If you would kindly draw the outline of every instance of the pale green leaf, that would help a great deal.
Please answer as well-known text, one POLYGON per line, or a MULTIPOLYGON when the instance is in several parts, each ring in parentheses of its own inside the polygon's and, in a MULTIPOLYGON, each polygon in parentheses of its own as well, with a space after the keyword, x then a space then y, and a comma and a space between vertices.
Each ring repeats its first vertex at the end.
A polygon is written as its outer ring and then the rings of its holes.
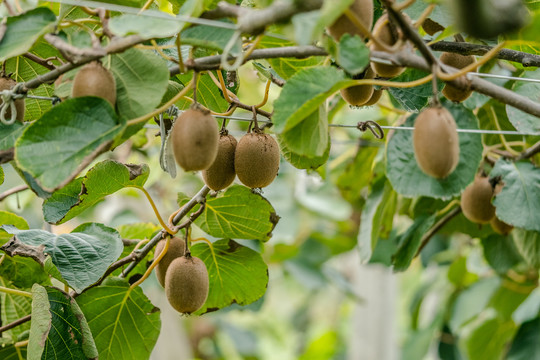
POLYGON ((299 169, 316 169, 326 163, 329 157, 331 145, 330 137, 329 139, 328 137, 327 146, 322 156, 315 156, 301 155, 289 149, 286 143, 278 136, 278 141, 280 148, 281 153, 285 159, 295 167, 299 169))
POLYGON ((394 271, 398 272, 407 270, 420 246, 422 237, 433 225, 435 221, 436 214, 429 216, 420 216, 416 218, 414 222, 399 238, 399 243, 397 251, 393 256, 392 260, 394 267, 394 271))
POLYGON ((521 255, 529 265, 536 268, 540 268, 540 232, 533 231, 529 231, 519 228, 515 228, 512 232, 513 239, 518 250, 521 255))
POLYGON ((328 119, 324 104, 318 108, 297 125, 281 134, 279 138, 291 152, 298 156, 313 158, 319 158, 323 156, 327 150, 329 145, 328 119))
MULTIPOLYGON (((0 210, 0 225, 12 225, 19 229, 24 230, 29 229, 29 226, 25 219, 13 213, 6 211, 0 210)), ((12 236, 2 229, 0 229, 0 245, 3 245, 6 241, 12 237, 12 236)))
MULTIPOLYGON (((214 26, 200 25, 196 25, 188 28, 181 33, 181 38, 182 44, 191 45, 195 47, 201 47, 222 52, 227 45, 234 34, 235 30, 231 29, 219 28, 214 26)), ((230 51, 230 55, 238 55, 242 49, 242 44, 240 39, 237 39, 230 51)), ((229 23, 224 23, 227 24, 234 25, 229 23)))
MULTIPOLYGON (((32 299, 28 297, 24 297, 2 292, 0 295, 1 307, 1 318, 2 324, 9 324, 31 313, 32 303, 32 299)), ((2 333, 4 338, 7 335, 13 337, 17 337, 22 333, 30 329, 30 323, 25 323, 2 333)), ((6 287, 10 287, 6 280, 4 278, 0 278, 0 286, 6 287)), ((1 360, 5 358, 1 357, 1 360)))
POLYGON ((345 34, 340 38, 336 61, 344 70, 353 75, 362 73, 369 64, 369 50, 362 39, 358 36, 352 36, 349 34, 345 34))
POLYGON ((145 16, 145 11, 138 15, 125 14, 111 18, 109 22, 109 28, 114 35, 121 36, 138 35, 145 39, 159 38, 163 38, 172 36, 179 32, 182 24, 172 16, 168 19, 166 14, 162 12, 160 18, 145 16))

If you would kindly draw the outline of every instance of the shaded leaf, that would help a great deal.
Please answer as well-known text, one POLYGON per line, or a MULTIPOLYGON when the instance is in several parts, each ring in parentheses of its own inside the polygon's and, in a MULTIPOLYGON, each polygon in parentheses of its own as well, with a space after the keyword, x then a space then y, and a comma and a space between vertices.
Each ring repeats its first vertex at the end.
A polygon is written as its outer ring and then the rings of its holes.
POLYGON ((317 158, 323 157, 329 146, 328 117, 324 105, 320 105, 318 110, 316 110, 302 120, 299 124, 280 135, 279 138, 291 152, 298 156, 317 158))
POLYGON ((202 260, 206 265, 209 275, 209 294, 206 303, 195 314, 202 314, 220 309, 235 303, 242 305, 247 305, 257 300, 264 295, 268 281, 268 269, 260 254, 231 240, 224 239, 215 242, 210 246, 204 242, 196 244, 191 248, 192 254, 202 260))
POLYGON ((523 260, 518 251, 511 237, 498 235, 494 234, 486 238, 482 238, 481 240, 485 258, 492 268, 500 274, 503 275, 514 266, 523 260))
MULTIPOLYGON (((428 82, 425 84, 409 88, 388 87, 388 91, 395 100, 406 110, 412 112, 418 112, 428 105, 428 101, 433 95, 432 82, 428 82)), ((392 79, 395 82, 404 82, 415 81, 430 74, 421 70, 409 68, 399 76, 392 79)), ((444 82, 440 81, 438 83, 438 90, 441 91, 444 86, 444 82)))
POLYGON ((515 324, 511 321, 502 321, 496 318, 488 318, 474 328, 469 336, 463 339, 466 351, 470 359, 500 359, 506 347, 506 345, 512 338, 516 330, 515 324))
POLYGON ((515 228, 512 232, 513 239, 518 250, 521 255, 529 265, 536 268, 540 268, 540 232, 533 231, 529 231, 519 228, 515 228))
POLYGON ((540 338, 540 319, 536 318, 521 325, 515 336, 507 356, 507 360, 527 360, 540 358, 540 342, 538 342, 538 338, 540 338))
POLYGON ((416 218, 414 222, 399 238, 399 243, 398 248, 392 259, 394 267, 394 271, 398 272, 407 270, 421 244, 421 240, 423 236, 433 225, 436 218, 436 214, 429 216, 420 216, 416 218))
POLYGON ((352 36, 347 33, 340 38, 338 51, 336 61, 344 70, 353 75, 362 73, 369 64, 369 50, 362 39, 358 36, 352 36))
POLYGON ((280 136, 278 136, 278 142, 280 146, 281 153, 285 159, 295 167, 299 169, 316 169, 326 163, 329 157, 331 145, 330 137, 327 142, 327 147, 323 154, 323 155, 314 157, 306 155, 300 155, 294 152, 288 148, 286 144, 282 141, 280 136))
POLYGON ((6 255, 0 267, 0 276, 4 278, 18 288, 26 289, 31 288, 34 283, 38 283, 44 285, 50 285, 50 280, 42 265, 30 258, 19 256, 10 257, 6 255))
POLYGON ((25 130, 26 126, 19 122, 16 122, 11 125, 6 125, 0 122, 0 152, 6 150, 13 148, 17 139, 22 133, 25 130))

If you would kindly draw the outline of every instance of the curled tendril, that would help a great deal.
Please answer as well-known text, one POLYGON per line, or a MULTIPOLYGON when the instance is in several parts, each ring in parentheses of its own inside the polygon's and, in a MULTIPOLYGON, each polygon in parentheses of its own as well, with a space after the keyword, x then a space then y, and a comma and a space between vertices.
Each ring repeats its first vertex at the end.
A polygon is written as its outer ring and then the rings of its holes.
POLYGON ((17 111, 14 100, 26 97, 24 94, 19 93, 23 85, 22 83, 19 83, 10 90, 4 90, 0 92, 2 101, 0 113, 0 122, 6 125, 11 125, 16 121, 17 115, 17 111), (9 108, 10 112, 10 120, 6 119, 6 114, 9 108))
POLYGON ((385 134, 383 130, 379 124, 374 121, 370 120, 363 122, 358 122, 356 128, 364 133, 366 130, 370 130, 377 139, 383 139, 385 134))

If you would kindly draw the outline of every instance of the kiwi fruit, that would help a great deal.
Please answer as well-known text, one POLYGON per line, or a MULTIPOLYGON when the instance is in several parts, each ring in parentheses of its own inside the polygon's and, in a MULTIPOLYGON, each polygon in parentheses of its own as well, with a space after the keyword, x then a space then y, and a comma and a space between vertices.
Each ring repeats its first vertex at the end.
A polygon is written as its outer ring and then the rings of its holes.
POLYGON ((211 166, 216 158, 218 152, 219 134, 217 123, 207 110, 196 107, 192 107, 181 114, 176 120, 171 130, 171 137, 173 152, 177 163, 186 171, 206 170, 211 166))
MULTIPOLYGON (((25 110, 25 102, 24 98, 14 100, 15 108, 17 113, 16 116, 16 120, 21 122, 24 120, 25 110)), ((0 77, 0 91, 10 90, 17 84, 16 81, 8 77, 0 77)), ((11 120, 11 109, 6 109, 5 116, 6 120, 11 120)), ((0 97, 0 105, 4 102, 0 97)))
POLYGON ((496 216, 495 216, 491 219, 490 224, 493 230, 497 233, 502 235, 506 235, 510 233, 513 229, 514 227, 502 221, 496 216))
POLYGON ((203 179, 208 187, 214 191, 218 191, 226 188, 233 182, 236 176, 234 163, 236 146, 237 146, 237 140, 231 135, 225 134, 221 134, 219 139, 217 156, 212 165, 207 169, 202 172, 203 179))
POLYGON ((165 291, 169 302, 174 309, 181 313, 190 314, 200 309, 204 304, 208 296, 209 288, 209 278, 206 266, 203 261, 188 254, 187 255, 174 259, 170 264, 166 272, 165 281, 165 291))
POLYGON ((365 106, 371 106, 377 104, 381 97, 382 97, 383 91, 382 89, 377 89, 379 90, 374 90, 374 91, 371 97, 364 105, 365 106))
MULTIPOLYGON (((330 26, 328 28, 329 33, 337 42, 346 32, 352 36, 357 35, 364 39, 363 34, 347 16, 343 14, 330 26)), ((369 32, 373 23, 373 14, 374 12, 372 0, 355 0, 349 8, 349 10, 357 16, 359 20, 369 32)))
MULTIPOLYGON (((476 63, 476 58, 472 55, 465 56, 460 54, 444 52, 440 58, 441 62, 445 64, 453 67, 458 69, 462 69, 471 64, 476 63)), ((454 86, 451 84, 447 83, 442 91, 443 95, 448 99, 454 102, 461 102, 465 100, 472 94, 472 90, 463 90, 454 86)))
MULTIPOLYGON (((366 104, 371 98, 374 92, 374 89, 372 85, 358 85, 354 86, 340 90, 340 94, 345 101, 351 105, 356 106, 361 106, 366 104)), ((376 76, 370 65, 364 74, 363 79, 372 79, 376 76)))
POLYGON ((451 113, 446 109, 440 106, 435 106, 423 110, 416 118, 413 134, 413 144, 416 161, 422 171, 428 175, 438 179, 445 178, 454 171, 459 161, 459 138, 455 121, 451 113))
POLYGON ((474 181, 464 191, 461 196, 461 206, 464 216, 471 221, 475 223, 485 224, 491 221, 495 215, 495 207, 492 205, 491 200, 494 194, 494 190, 490 182, 488 177, 476 176, 474 181))
POLYGON ((114 77, 110 71, 103 67, 101 63, 97 61, 93 61, 83 66, 75 76, 73 80, 72 89, 72 97, 95 96, 100 97, 108 101, 114 109, 116 101, 116 85, 114 77))
POLYGON ((243 136, 238 143, 235 154, 235 167, 236 173, 240 181, 246 186, 252 188, 260 188, 268 186, 275 178, 278 172, 280 159, 279 148, 278 144, 270 135, 257 132, 250 132, 243 136))
MULTIPOLYGON (((384 13, 376 22, 373 29, 373 35, 386 45, 391 46, 395 44, 401 36, 401 30, 397 28, 395 29, 398 36, 395 36, 389 23, 388 13, 384 13)), ((395 77, 402 73, 405 69, 404 67, 378 63, 372 63, 373 69, 380 77, 389 78, 395 77)), ((384 48, 377 46, 377 44, 373 43, 370 49, 377 51, 385 51, 384 48)))
MULTIPOLYGON (((165 285, 165 278, 166 272, 171 262, 175 259, 184 255, 185 249, 185 244, 184 240, 176 237, 172 237, 169 243, 169 247, 167 252, 155 268, 157 277, 160 284, 164 287, 165 285)), ((166 242, 165 240, 160 240, 157 244, 155 248, 154 255, 154 260, 159 256, 164 247, 166 242)))

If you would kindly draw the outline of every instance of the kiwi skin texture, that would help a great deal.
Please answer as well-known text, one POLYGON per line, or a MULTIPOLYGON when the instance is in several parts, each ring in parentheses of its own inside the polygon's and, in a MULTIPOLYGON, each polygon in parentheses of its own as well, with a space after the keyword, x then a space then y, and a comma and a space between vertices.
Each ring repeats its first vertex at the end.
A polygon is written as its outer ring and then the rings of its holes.
MULTIPOLYGON (((374 92, 374 89, 372 85, 358 85, 354 86, 340 90, 340 94, 345 101, 351 105, 356 106, 362 106, 366 104, 371 98, 374 92)), ((370 66, 365 72, 363 79, 372 79, 376 76, 370 66)))
POLYGON ((216 158, 212 165, 206 170, 202 172, 203 179, 208 187, 214 191, 218 191, 226 188, 233 182, 236 176, 234 163, 236 146, 237 146, 237 140, 231 135, 222 134, 219 139, 218 150, 216 158))
POLYGON ((493 230, 497 233, 501 235, 506 235, 510 233, 513 229, 514 227, 502 221, 496 216, 495 216, 491 219, 490 224, 493 230))
POLYGON ((495 215, 495 207, 492 205, 491 200, 494 194, 494 190, 487 177, 476 176, 474 181, 464 191, 461 196, 461 206, 464 216, 472 222, 482 224, 489 223, 495 215))
MULTIPOLYGON (((357 35, 364 39, 364 37, 362 33, 347 16, 343 14, 327 29, 329 33, 337 42, 346 32, 352 36, 357 35)), ((349 8, 349 10, 357 16, 360 21, 368 31, 371 29, 373 22, 373 16, 374 12, 372 0, 355 0, 349 8)))
MULTIPOLYGON (((458 69, 462 69, 471 64, 475 63, 477 61, 473 55, 466 56, 459 54, 444 52, 440 58, 441 62, 445 64, 453 67, 458 69)), ((452 85, 447 83, 442 91, 443 95, 448 99, 454 102, 461 102, 465 100, 472 94, 472 90, 463 90, 452 85)))
MULTIPOLYGON (((170 240, 169 247, 167 252, 157 265, 155 269, 157 278, 160 284, 164 287, 165 285, 165 278, 166 272, 171 262, 175 259, 184 255, 185 249, 185 244, 184 240, 173 236, 170 240)), ((165 246, 166 240, 162 240, 157 243, 154 252, 154 260, 158 257, 165 246)))
POLYGON ((269 135, 263 133, 251 132, 243 136, 240 140, 236 149, 235 158, 235 167, 236 173, 240 181, 246 186, 252 188, 260 188, 265 187, 272 183, 277 175, 279 168, 280 156, 278 143, 269 135))
POLYGON ((173 152, 177 163, 186 171, 206 170, 211 166, 216 158, 218 150, 219 134, 217 123, 208 111, 196 108, 191 108, 181 114, 176 120, 171 130, 171 137, 173 152))
POLYGON ((377 104, 381 97, 382 97, 383 91, 382 89, 377 89, 379 90, 374 90, 374 91, 371 97, 364 105, 365 106, 371 106, 377 104))
POLYGON ((72 94, 72 98, 87 96, 95 96, 103 98, 109 102, 114 109, 116 102, 116 85, 115 80, 111 72, 102 66, 100 62, 94 61, 83 66, 75 76, 73 81, 72 94))
MULTIPOLYGON (((25 102, 24 98, 14 100, 16 112, 16 120, 21 122, 24 120, 25 110, 25 102)), ((10 90, 17 84, 16 81, 8 77, 0 77, 0 91, 6 90, 10 90)), ((7 109, 5 113, 5 117, 7 120, 11 119, 11 109, 7 109)), ((0 99, 0 105, 4 102, 0 99)))
POLYGON ((456 124, 454 118, 448 110, 440 106, 426 108, 416 118, 413 134, 413 144, 416 161, 422 171, 426 174, 435 178, 440 179, 445 178, 454 171, 459 161, 459 139, 456 124))
POLYGON ((181 313, 190 314, 200 309, 204 304, 208 296, 209 288, 209 279, 207 269, 203 261, 196 257, 189 255, 174 259, 168 267, 165 278, 165 291, 169 302, 174 309, 181 313))
MULTIPOLYGON (((388 13, 384 13, 377 21, 374 26, 373 31, 373 35, 377 37, 380 41, 390 46, 394 45, 398 39, 395 38, 389 25, 388 13)), ((402 73, 406 69, 403 67, 395 66, 386 64, 372 63, 373 70, 380 76, 386 78, 390 78, 395 77, 402 73)), ((385 51, 385 49, 373 44, 371 47, 372 50, 379 51, 385 51)), ((399 29, 396 30, 399 32, 399 29)))

